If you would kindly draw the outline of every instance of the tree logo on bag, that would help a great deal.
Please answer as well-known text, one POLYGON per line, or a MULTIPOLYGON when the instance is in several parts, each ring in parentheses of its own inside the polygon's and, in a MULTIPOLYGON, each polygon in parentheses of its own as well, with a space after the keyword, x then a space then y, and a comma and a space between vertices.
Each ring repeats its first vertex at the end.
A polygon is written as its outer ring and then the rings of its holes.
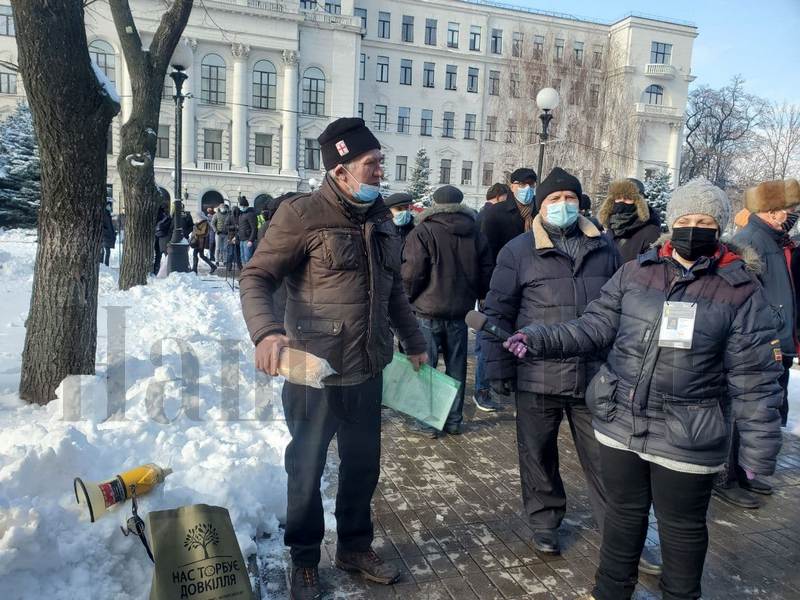
POLYGON ((190 551, 198 548, 202 548, 204 555, 204 559, 209 559, 208 548, 209 545, 218 545, 220 540, 217 530, 209 523, 202 523, 188 530, 183 546, 190 551))

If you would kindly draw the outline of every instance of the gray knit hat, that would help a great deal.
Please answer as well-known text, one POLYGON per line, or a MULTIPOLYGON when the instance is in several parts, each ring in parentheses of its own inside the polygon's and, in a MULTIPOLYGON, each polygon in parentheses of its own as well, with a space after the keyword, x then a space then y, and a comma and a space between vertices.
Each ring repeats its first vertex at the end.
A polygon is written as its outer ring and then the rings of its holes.
POLYGON ((706 179, 701 177, 690 181, 684 185, 675 189, 667 205, 666 212, 667 225, 671 229, 675 221, 686 214, 706 214, 713 217, 717 223, 721 232, 727 228, 731 214, 731 204, 725 192, 706 179))

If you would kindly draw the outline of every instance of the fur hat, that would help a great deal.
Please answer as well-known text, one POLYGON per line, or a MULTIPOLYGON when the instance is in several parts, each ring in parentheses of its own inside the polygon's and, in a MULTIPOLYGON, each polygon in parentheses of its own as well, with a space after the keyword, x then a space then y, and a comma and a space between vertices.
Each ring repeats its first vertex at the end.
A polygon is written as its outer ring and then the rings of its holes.
POLYGON ((704 178, 700 177, 692 180, 674 190, 666 208, 667 225, 670 230, 677 219, 683 216, 691 214, 705 214, 714 218, 721 232, 727 228, 731 215, 731 206, 728 197, 724 191, 704 178))
POLYGON ((800 204, 800 185, 796 179, 786 179, 763 182, 755 187, 748 188, 745 193, 745 207, 753 213, 766 212, 791 208, 800 204))
POLYGON ((643 222, 647 222, 650 218, 650 211, 648 206, 641 193, 636 181, 631 178, 619 179, 611 182, 605 199, 598 213, 598 219, 604 226, 608 227, 616 199, 621 198, 633 200, 636 206, 638 219, 643 222))

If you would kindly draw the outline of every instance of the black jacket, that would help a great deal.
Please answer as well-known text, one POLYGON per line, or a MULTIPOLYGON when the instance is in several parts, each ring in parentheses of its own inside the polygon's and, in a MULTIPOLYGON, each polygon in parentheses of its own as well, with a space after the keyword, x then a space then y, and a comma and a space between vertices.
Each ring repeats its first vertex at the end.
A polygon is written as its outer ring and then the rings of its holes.
MULTIPOLYGON (((182 237, 187 240, 193 229, 194 224, 191 216, 188 211, 182 211, 182 237)), ((167 238, 168 241, 172 239, 173 232, 175 223, 176 222, 175 218, 172 218, 170 224, 169 234, 167 238)))
POLYGON ((257 239, 258 228, 257 223, 257 215, 255 211, 252 207, 246 207, 240 211, 238 222, 238 231, 240 241, 249 241, 255 243, 257 239))
POLYGON ((509 194, 506 200, 498 204, 486 204, 481 210, 478 220, 480 231, 485 235, 489 245, 493 261, 496 264, 501 249, 510 241, 525 231, 525 224, 513 194, 509 194))
POLYGON ((112 216, 109 211, 103 209, 103 246, 107 248, 114 248, 116 239, 116 229, 115 229, 112 216))
POLYGON ((731 422, 735 420, 740 436, 739 464, 763 475, 771 475, 781 443, 779 407, 783 396, 777 379, 783 371, 774 330, 775 318, 764 297, 762 286, 737 255, 725 249, 717 258, 701 258, 688 273, 672 259, 669 245, 654 248, 620 269, 579 319, 556 325, 532 325, 524 329, 535 357, 595 356, 611 347, 606 363, 588 387, 586 398, 595 430, 634 451, 703 466, 718 466, 726 462, 731 437, 731 422), (697 309, 691 350, 658 347, 658 339, 664 303, 668 300, 694 303, 697 309))
POLYGON ((623 228, 615 228, 613 220, 608 224, 608 230, 620 254, 623 263, 633 260, 646 251, 661 237, 661 222, 657 213, 651 209, 649 219, 645 221, 638 220, 623 228))
POLYGON ((780 315, 781 322, 778 329, 782 352, 787 356, 797 355, 796 344, 797 304, 795 288, 784 251, 784 247, 791 254, 793 249, 785 232, 775 230, 753 213, 746 226, 733 238, 736 243, 753 249, 757 254, 761 264, 759 277, 764 288, 767 300, 780 315))
POLYGON ((239 228, 239 222, 240 212, 237 206, 232 209, 229 212, 225 220, 225 234, 229 243, 237 243, 240 241, 239 228))
POLYGON ((401 272, 406 292, 415 312, 419 317, 437 319, 463 319, 467 313, 474 308, 476 300, 484 298, 488 289, 493 267, 491 255, 486 239, 480 232, 475 222, 476 214, 473 210, 460 204, 433 205, 416 218, 416 225, 404 242, 401 272))
POLYGON ((415 226, 413 221, 405 225, 401 226, 394 225, 397 233, 404 242, 408 235, 412 230, 413 230, 415 226))
MULTIPOLYGON (((619 266, 619 256, 611 241, 587 219, 580 217, 578 223, 579 230, 574 260, 559 249, 544 228, 540 214, 534 219, 531 231, 517 237, 501 250, 491 281, 491 289, 486 299, 484 312, 495 325, 508 332, 513 332, 530 323, 554 324, 580 317, 589 303, 599 297, 602 286, 610 279, 619 266)), ((548 358, 532 364, 519 362, 501 346, 501 341, 485 336, 486 375, 489 380, 516 379, 518 390, 546 395, 555 395, 580 399, 584 397, 586 386, 603 361, 602 352, 590 357, 548 358)))

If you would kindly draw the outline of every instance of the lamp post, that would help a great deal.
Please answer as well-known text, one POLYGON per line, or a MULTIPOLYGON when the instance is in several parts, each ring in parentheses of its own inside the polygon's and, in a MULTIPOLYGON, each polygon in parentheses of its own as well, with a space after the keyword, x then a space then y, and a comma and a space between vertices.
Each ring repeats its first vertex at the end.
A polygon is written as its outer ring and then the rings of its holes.
MULTIPOLYGON (((185 97, 182 93, 182 87, 187 77, 182 65, 175 64, 170 74, 175 86, 175 93, 173 97, 175 104, 175 179, 173 214, 173 234, 168 249, 168 272, 190 272, 188 252, 188 244, 184 238, 182 227, 183 223, 182 182, 182 154, 181 150, 182 122, 182 110, 185 97)), ((188 192, 184 195, 188 198, 188 192)))
POLYGON ((537 174, 541 178, 545 177, 543 173, 542 174, 545 143, 549 137, 548 130, 550 122, 554 116, 550 113, 558 106, 560 100, 558 92, 553 88, 544 88, 538 92, 536 99, 536 104, 543 112, 539 116, 542 123, 542 130, 539 134, 540 142, 537 174))
POLYGON ((310 188, 312 192, 316 190, 320 183, 317 179, 312 177, 308 181, 309 188, 310 188))

